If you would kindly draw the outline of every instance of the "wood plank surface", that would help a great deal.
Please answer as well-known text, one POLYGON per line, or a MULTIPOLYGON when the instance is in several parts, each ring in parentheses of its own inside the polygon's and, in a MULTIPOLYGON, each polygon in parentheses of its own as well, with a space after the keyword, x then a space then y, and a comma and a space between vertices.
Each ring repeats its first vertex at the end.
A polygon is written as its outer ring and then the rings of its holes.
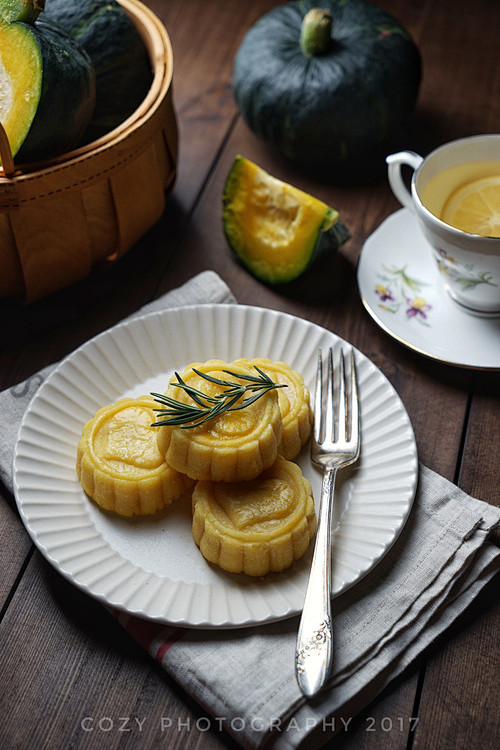
POLYGON ((27 564, 29 556, 32 552, 32 545, 18 514, 14 509, 6 493, 0 493, 0 568, 2 572, 0 579, 0 622, 4 611, 8 606, 11 597, 16 584, 16 580, 22 573, 23 568, 27 564))
MULTIPOLYGON (((364 310, 356 288, 356 264, 366 237, 398 206, 383 175, 364 184, 335 184, 309 177, 258 140, 240 118, 230 90, 233 56, 247 28, 277 2, 269 0, 242 3, 237 0, 145 0, 166 24, 174 49, 174 102, 179 120, 180 156, 177 182, 161 221, 112 269, 94 271, 88 279, 26 307, 13 300, 0 300, 2 335, 0 350, 0 388, 7 387, 73 350, 80 343, 201 270, 212 268, 228 283, 239 302, 284 310, 317 322, 352 342, 382 370, 400 394, 414 427, 420 460, 475 496, 500 505, 498 456, 500 411, 498 374, 480 374, 427 360, 407 350, 382 332, 364 310), (235 262, 227 248, 221 225, 221 194, 227 174, 236 153, 244 154, 272 173, 337 207, 353 235, 332 265, 319 300, 288 296, 257 282, 235 262)), ((197 720, 207 715, 152 661, 102 606, 71 586, 32 547, 10 497, 0 500, 2 583, 0 587, 0 673, 2 681, 0 746, 7 749, 42 748, 182 748, 208 750, 239 747, 223 732, 197 725, 197 720), (172 725, 161 725, 166 716, 172 725)), ((497 588, 495 581, 427 654, 350 723, 349 731, 326 741, 330 750, 495 750, 498 746, 498 631, 500 619, 497 588), (410 717, 419 718, 415 731, 410 731, 410 717)), ((421 49, 424 74, 417 110, 402 146, 425 153, 437 145, 457 137, 498 130, 500 119, 500 67, 498 55, 500 4, 491 0, 424 0, 419 4, 402 0, 378 0, 378 4, 406 25, 421 49)))
MULTIPOLYGON (((498 634, 500 630, 500 607, 498 595, 498 580, 495 580, 454 627, 440 650, 432 656, 426 670, 420 705, 420 724, 416 730, 414 750, 427 749, 429 733, 439 738, 440 746, 446 748, 478 747, 478 738, 484 738, 484 747, 494 747, 500 743, 500 727, 497 695, 500 670, 500 655, 498 647, 498 634), (465 704, 477 710, 464 710, 465 704)), ((479 374, 473 378, 473 397, 467 427, 458 483, 468 494, 500 506, 500 463, 498 459, 500 440, 500 402, 498 398, 498 376, 479 374)))

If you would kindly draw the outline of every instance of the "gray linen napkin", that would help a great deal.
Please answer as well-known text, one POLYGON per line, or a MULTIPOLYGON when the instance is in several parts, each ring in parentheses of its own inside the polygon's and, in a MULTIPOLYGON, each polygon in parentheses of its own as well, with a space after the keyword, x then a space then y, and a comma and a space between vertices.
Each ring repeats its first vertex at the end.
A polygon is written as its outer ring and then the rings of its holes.
MULTIPOLYGON (((117 614, 119 621, 209 714, 200 726, 204 731, 208 725, 228 730, 245 748, 271 746, 276 749, 295 748, 307 737, 308 747, 321 745, 341 729, 452 623, 500 568, 500 550, 489 541, 489 533, 500 524, 500 509, 471 497, 440 476, 421 465, 417 494, 409 520, 395 545, 373 571, 334 602, 335 672, 330 686, 315 701, 306 701, 300 694, 294 677, 294 658, 298 618, 244 630, 207 631, 174 629, 117 614)), ((31 397, 53 367, 49 367, 20 384, 0 394, 0 407, 3 417, 0 429, 0 478, 12 491, 11 458, 19 424, 31 397)), ((135 315, 184 304, 235 301, 227 287, 213 272, 205 272, 181 287, 139 310, 135 315)))

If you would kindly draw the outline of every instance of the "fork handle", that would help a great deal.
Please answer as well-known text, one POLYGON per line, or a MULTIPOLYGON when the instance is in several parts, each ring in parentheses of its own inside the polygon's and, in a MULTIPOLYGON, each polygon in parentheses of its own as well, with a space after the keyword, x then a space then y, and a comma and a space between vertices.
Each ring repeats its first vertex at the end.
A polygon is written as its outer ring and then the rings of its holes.
POLYGON ((296 655, 296 674, 299 687, 304 695, 311 697, 317 694, 322 688, 330 675, 333 663, 331 603, 331 551, 333 500, 337 470, 327 468, 324 473, 322 485, 317 531, 314 552, 303 608, 298 635, 296 655))

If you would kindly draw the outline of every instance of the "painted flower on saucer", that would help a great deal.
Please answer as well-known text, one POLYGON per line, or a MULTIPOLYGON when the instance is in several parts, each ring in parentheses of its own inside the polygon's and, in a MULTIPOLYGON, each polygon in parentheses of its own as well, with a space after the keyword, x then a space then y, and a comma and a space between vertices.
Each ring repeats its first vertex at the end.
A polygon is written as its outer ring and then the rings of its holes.
POLYGON ((414 317, 420 317, 420 319, 425 320, 427 317, 427 312, 431 309, 431 305, 428 304, 424 298, 418 297, 412 298, 414 299, 407 298, 406 302, 408 306, 406 311, 407 317, 411 318, 414 317))
POLYGON ((375 284, 375 292, 379 301, 379 307, 389 312, 394 313, 404 310, 407 320, 415 320, 424 325, 429 326, 427 320, 428 314, 432 307, 421 295, 422 287, 429 285, 408 275, 406 266, 400 268, 383 264, 382 271, 378 276, 382 283, 375 284))
POLYGON ((391 301, 395 301, 395 300, 390 289, 380 284, 375 287, 375 292, 380 298, 381 302, 391 301))

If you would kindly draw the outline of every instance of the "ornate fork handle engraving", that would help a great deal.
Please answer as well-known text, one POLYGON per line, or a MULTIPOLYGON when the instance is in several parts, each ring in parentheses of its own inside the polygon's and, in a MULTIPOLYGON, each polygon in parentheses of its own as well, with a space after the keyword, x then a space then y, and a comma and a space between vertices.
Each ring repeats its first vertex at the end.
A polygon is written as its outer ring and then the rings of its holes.
POLYGON ((319 656, 327 644, 331 642, 331 626, 327 620, 323 620, 309 638, 296 653, 296 666, 297 674, 303 674, 306 662, 311 655, 319 656))

